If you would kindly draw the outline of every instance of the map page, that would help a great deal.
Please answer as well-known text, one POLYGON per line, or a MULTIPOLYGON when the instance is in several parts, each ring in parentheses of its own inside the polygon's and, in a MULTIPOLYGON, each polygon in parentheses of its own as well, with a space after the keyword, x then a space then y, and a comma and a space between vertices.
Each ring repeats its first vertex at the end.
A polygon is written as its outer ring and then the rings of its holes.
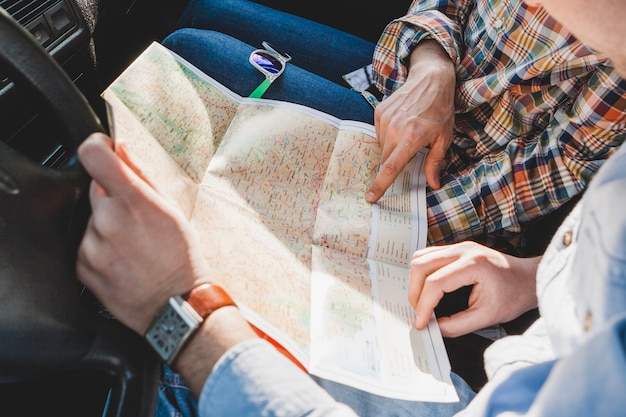
POLYGON ((407 400, 441 402, 458 401, 450 376, 449 361, 434 317, 426 330, 418 331, 413 327, 414 313, 406 298, 411 253, 426 245, 425 182, 422 174, 425 152, 417 155, 377 205, 366 203, 364 194, 378 171, 381 150, 372 125, 341 120, 309 108, 285 102, 239 97, 158 43, 153 43, 103 93, 110 112, 111 131, 116 141, 123 141, 153 186, 174 201, 189 218, 197 232, 215 279, 235 300, 248 321, 290 352, 307 372, 380 395, 407 400))

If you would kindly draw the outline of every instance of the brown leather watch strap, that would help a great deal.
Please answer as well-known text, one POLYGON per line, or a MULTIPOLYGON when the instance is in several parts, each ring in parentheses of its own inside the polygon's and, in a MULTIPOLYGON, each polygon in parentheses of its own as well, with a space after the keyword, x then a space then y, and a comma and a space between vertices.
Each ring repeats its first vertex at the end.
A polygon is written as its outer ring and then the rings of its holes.
POLYGON ((194 309, 199 315, 205 319, 213 312, 221 307, 230 306, 236 306, 236 304, 223 288, 215 284, 209 283, 205 283, 194 288, 182 297, 194 308, 194 309))

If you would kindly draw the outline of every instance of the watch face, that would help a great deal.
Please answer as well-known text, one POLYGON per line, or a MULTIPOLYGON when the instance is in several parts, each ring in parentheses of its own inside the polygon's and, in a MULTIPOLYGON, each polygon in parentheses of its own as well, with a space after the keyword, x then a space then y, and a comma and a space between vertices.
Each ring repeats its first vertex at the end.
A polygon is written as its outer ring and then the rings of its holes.
POLYGON ((147 332, 145 336, 147 340, 165 362, 170 362, 187 338, 197 327, 197 320, 192 320, 181 310, 180 306, 175 299, 171 299, 169 303, 163 308, 147 332))

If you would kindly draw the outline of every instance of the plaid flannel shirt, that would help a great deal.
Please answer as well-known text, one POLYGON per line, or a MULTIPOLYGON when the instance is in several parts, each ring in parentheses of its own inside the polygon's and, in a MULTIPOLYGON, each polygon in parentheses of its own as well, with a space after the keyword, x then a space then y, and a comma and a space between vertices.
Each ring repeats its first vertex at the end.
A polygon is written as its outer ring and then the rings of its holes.
POLYGON ((407 15, 390 23, 379 40, 374 56, 374 79, 378 88, 386 95, 392 94, 406 79, 408 58, 414 46, 423 39, 434 39, 444 48, 456 65, 457 80, 454 137, 448 156, 450 162, 442 175, 442 189, 427 191, 430 244, 450 243, 489 233, 517 234, 523 224, 553 211, 584 190, 600 166, 624 140, 626 133, 626 82, 620 78, 606 58, 582 44, 541 8, 532 8, 517 0, 449 0, 414 0, 407 15))

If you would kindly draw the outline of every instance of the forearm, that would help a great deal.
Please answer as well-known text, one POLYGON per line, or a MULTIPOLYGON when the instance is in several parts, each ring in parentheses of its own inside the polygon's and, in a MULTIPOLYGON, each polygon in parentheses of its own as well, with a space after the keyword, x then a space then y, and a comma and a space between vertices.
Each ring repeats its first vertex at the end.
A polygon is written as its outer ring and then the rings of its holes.
POLYGON ((224 307, 217 310, 210 315, 180 353, 172 367, 183 375, 193 393, 198 397, 213 368, 220 358, 231 348, 244 341, 257 338, 256 334, 235 307, 224 307))
POLYGON ((466 30, 468 18, 475 5, 475 0, 416 0, 412 2, 407 14, 399 20, 412 27, 417 31, 416 36, 413 40, 415 44, 419 43, 422 39, 427 38, 436 40, 449 55, 453 62, 456 62, 460 51, 464 45, 463 34, 466 30))
POLYGON ((199 400, 199 413, 201 417, 209 413, 213 416, 279 415, 296 417, 306 415, 313 416, 356 417, 351 409, 338 403, 311 379, 308 375, 266 341, 260 339, 235 307, 223 307, 211 314, 180 354, 173 366, 185 379, 193 393, 199 400))
POLYGON ((425 39, 417 45, 410 54, 408 66, 409 70, 408 75, 408 79, 411 79, 411 74, 415 74, 419 71, 430 70, 452 72, 454 75, 454 63, 446 52, 437 41, 430 39, 425 39))
POLYGON ((406 15, 389 24, 384 30, 376 47, 373 60, 373 76, 377 86, 385 95, 389 95, 403 84, 406 79, 408 71, 409 57, 413 52, 424 40, 429 39, 436 40, 454 65, 459 59, 462 42, 463 27, 467 16, 474 3, 473 1, 421 1, 414 1, 406 15))
POLYGON ((333 399, 303 371, 266 341, 260 339, 235 307, 224 307, 211 314, 181 353, 174 365, 174 369, 182 374, 198 401, 199 415, 226 416, 268 415, 299 416, 309 415, 316 416, 355 417, 353 411, 333 399))

